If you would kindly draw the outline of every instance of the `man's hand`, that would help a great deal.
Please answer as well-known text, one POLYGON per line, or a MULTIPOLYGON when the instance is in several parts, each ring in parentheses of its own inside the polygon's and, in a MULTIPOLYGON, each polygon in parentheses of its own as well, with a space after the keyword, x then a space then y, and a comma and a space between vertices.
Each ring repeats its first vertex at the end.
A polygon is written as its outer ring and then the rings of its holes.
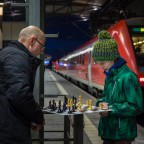
POLYGON ((41 130, 43 127, 43 125, 37 124, 32 124, 31 127, 32 130, 37 131, 41 130))
POLYGON ((35 131, 38 131, 42 129, 45 123, 45 121, 41 124, 31 123, 31 129, 35 131))

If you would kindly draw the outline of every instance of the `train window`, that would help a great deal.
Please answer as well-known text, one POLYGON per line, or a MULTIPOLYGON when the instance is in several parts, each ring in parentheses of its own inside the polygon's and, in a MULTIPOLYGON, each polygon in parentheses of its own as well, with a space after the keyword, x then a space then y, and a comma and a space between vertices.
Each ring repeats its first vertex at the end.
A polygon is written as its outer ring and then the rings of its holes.
POLYGON ((77 64, 79 64, 79 54, 77 57, 77 64))
POLYGON ((131 35, 132 40, 135 54, 136 58, 136 60, 138 67, 140 71, 144 71, 144 26, 140 25, 142 26, 129 26, 129 31, 131 35))
POLYGON ((76 59, 77 58, 73 57, 70 62, 71 67, 72 66, 75 66, 76 64, 76 59))
POLYGON ((84 64, 83 55, 79 55, 79 64, 84 64))
POLYGON ((90 50, 89 55, 89 65, 91 62, 92 56, 92 52, 90 50))
POLYGON ((136 35, 138 36, 132 36, 133 43, 135 52, 136 59, 138 66, 139 67, 143 67, 144 70, 144 36, 140 36, 136 35))
POLYGON ((84 64, 84 58, 85 54, 83 54, 81 58, 81 64, 84 64))
POLYGON ((79 55, 79 64, 81 64, 81 55, 79 55))

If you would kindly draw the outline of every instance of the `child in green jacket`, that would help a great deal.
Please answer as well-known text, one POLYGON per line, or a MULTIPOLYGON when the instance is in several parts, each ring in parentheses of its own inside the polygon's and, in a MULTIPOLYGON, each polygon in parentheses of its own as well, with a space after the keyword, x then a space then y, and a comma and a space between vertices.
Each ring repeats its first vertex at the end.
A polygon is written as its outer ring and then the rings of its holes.
POLYGON ((102 139, 103 140, 103 144, 131 144, 133 140, 137 137, 137 128, 136 115, 142 113, 143 111, 143 98, 141 88, 136 75, 132 70, 130 70, 126 64, 126 62, 120 55, 118 51, 117 43, 116 42, 110 35, 107 31, 103 30, 103 31, 99 32, 98 36, 99 40, 95 43, 93 50, 93 58, 96 63, 103 69, 106 76, 104 88, 102 95, 102 98, 98 101, 96 105, 98 106, 100 101, 101 102, 102 102, 104 108, 110 108, 113 110, 110 112, 104 112, 100 113, 101 117, 100 118, 98 130, 99 131, 99 135, 102 139))

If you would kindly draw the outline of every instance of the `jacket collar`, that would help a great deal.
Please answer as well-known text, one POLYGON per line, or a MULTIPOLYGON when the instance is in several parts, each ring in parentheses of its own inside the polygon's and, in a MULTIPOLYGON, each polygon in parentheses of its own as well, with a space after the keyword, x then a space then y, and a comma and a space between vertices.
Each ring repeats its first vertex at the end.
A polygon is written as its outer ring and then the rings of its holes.
POLYGON ((126 64, 123 64, 122 66, 116 69, 112 69, 111 71, 111 75, 116 75, 121 72, 126 68, 126 64))
POLYGON ((126 64, 126 61, 121 57, 118 58, 118 59, 112 66, 107 73, 105 70, 104 73, 106 76, 111 76, 111 74, 115 71, 116 71, 125 64, 126 64))
POLYGON ((38 58, 33 55, 32 54, 23 44, 16 40, 17 41, 12 41, 9 45, 9 46, 13 46, 13 47, 21 50, 28 54, 31 61, 32 61, 38 65, 41 65, 39 64, 43 61, 42 60, 38 58))

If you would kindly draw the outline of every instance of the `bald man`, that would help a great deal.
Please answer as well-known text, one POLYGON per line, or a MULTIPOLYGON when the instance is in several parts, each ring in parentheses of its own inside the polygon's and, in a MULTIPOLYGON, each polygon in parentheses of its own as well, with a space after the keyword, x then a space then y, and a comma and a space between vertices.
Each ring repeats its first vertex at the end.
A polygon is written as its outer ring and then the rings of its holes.
POLYGON ((38 27, 34 26, 29 26, 21 30, 18 40, 10 43, 8 47, 5 48, 0 51, 0 144, 31 144, 31 138, 30 129, 36 130, 40 130, 44 123, 44 117, 42 112, 39 106, 34 99, 33 91, 36 72, 37 68, 41 62, 41 61, 37 56, 42 53, 43 53, 45 40, 46 40, 44 32, 39 29, 38 27), (31 125, 34 123, 36 125, 31 125))

